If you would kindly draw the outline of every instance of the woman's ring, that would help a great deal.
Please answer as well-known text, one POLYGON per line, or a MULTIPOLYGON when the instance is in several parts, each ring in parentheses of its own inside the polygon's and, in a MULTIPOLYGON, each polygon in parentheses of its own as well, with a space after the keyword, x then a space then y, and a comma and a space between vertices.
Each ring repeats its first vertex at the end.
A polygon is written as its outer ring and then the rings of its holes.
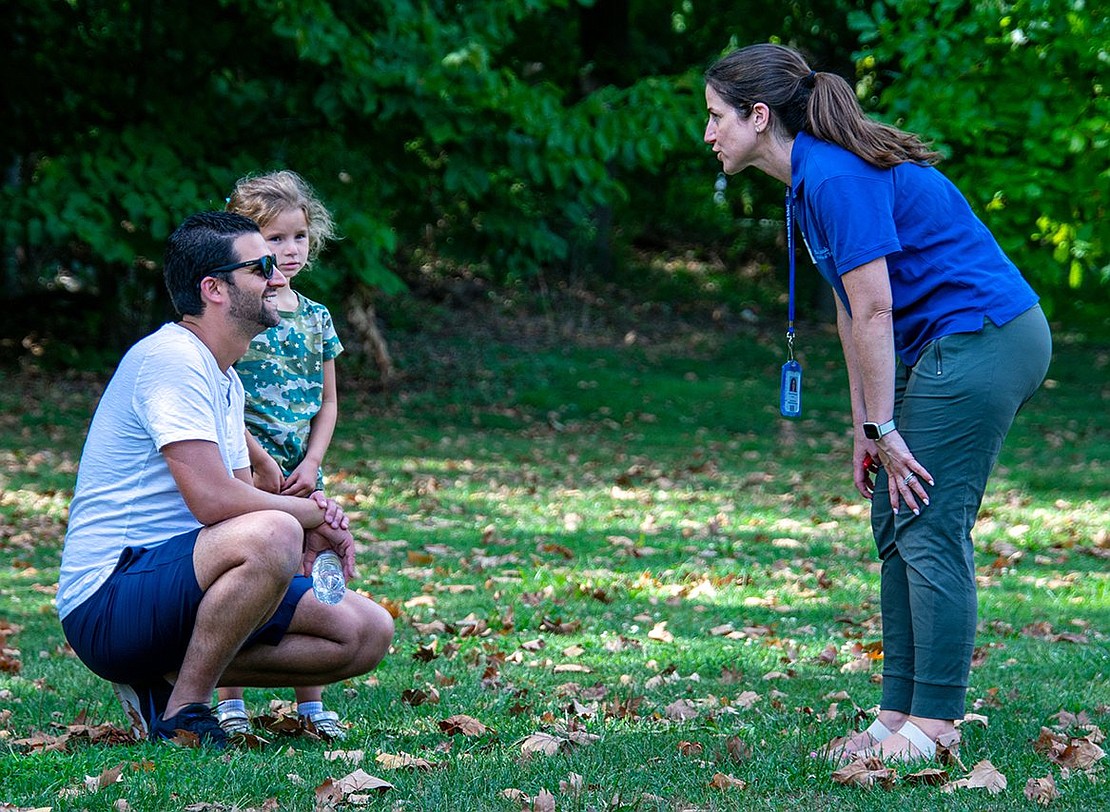
POLYGON ((917 478, 915 473, 911 472, 903 479, 903 485, 908 486, 917 478))

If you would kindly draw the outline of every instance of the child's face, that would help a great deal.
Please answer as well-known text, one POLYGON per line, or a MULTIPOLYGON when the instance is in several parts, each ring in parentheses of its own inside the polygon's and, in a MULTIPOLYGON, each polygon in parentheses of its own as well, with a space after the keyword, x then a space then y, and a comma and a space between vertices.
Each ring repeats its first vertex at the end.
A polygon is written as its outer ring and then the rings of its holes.
POLYGON ((299 208, 292 208, 283 211, 262 229, 263 236, 276 256, 279 270, 291 282, 296 275, 307 263, 309 248, 308 226, 304 212, 299 208))

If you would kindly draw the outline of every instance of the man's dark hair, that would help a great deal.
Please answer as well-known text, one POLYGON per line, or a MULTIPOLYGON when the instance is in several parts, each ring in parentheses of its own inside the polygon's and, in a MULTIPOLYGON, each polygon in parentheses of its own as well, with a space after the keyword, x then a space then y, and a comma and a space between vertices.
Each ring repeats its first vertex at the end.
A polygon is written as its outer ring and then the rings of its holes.
POLYGON ((240 235, 260 232, 257 224, 248 217, 228 212, 202 212, 186 218, 169 237, 164 260, 164 280, 175 310, 180 315, 201 315, 204 307, 198 284, 206 270, 239 261, 232 244, 240 235))

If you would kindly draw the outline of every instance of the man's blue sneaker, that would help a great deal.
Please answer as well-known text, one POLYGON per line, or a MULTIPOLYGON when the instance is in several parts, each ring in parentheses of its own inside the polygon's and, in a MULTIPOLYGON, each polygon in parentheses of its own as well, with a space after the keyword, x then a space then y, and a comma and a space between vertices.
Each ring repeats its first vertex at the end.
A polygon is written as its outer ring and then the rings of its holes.
POLYGON ((173 686, 162 680, 155 684, 136 684, 112 683, 113 688, 127 716, 132 735, 139 740, 148 737, 152 720, 160 717, 167 705, 173 686))
POLYGON ((227 748, 229 741, 228 736, 220 726, 216 714, 210 706, 204 703, 191 703, 181 708, 176 715, 168 719, 155 718, 150 731, 151 741, 179 739, 181 733, 195 735, 198 745, 205 745, 220 749, 227 748))

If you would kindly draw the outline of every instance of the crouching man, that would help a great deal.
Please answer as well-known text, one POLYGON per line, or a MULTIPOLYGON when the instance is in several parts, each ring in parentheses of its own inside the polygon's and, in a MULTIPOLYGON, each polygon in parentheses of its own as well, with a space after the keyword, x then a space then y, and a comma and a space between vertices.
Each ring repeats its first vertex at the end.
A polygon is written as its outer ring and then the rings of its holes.
POLYGON ((168 239, 164 279, 180 321, 165 325, 133 346, 123 358, 96 408, 82 454, 61 563, 57 605, 65 635, 77 655, 93 672, 113 683, 133 725, 152 739, 173 738, 178 730, 189 731, 211 746, 224 747, 228 741, 209 704, 217 685, 272 687, 327 684, 371 671, 383 659, 393 636, 393 620, 382 607, 350 590, 336 606, 315 600, 307 573, 318 552, 331 549, 340 555, 348 578, 354 575, 354 544, 344 512, 330 499, 274 495, 253 487, 245 439, 243 388, 232 367, 254 336, 279 322, 274 293, 286 282, 254 221, 233 213, 211 212, 189 216, 168 239))

